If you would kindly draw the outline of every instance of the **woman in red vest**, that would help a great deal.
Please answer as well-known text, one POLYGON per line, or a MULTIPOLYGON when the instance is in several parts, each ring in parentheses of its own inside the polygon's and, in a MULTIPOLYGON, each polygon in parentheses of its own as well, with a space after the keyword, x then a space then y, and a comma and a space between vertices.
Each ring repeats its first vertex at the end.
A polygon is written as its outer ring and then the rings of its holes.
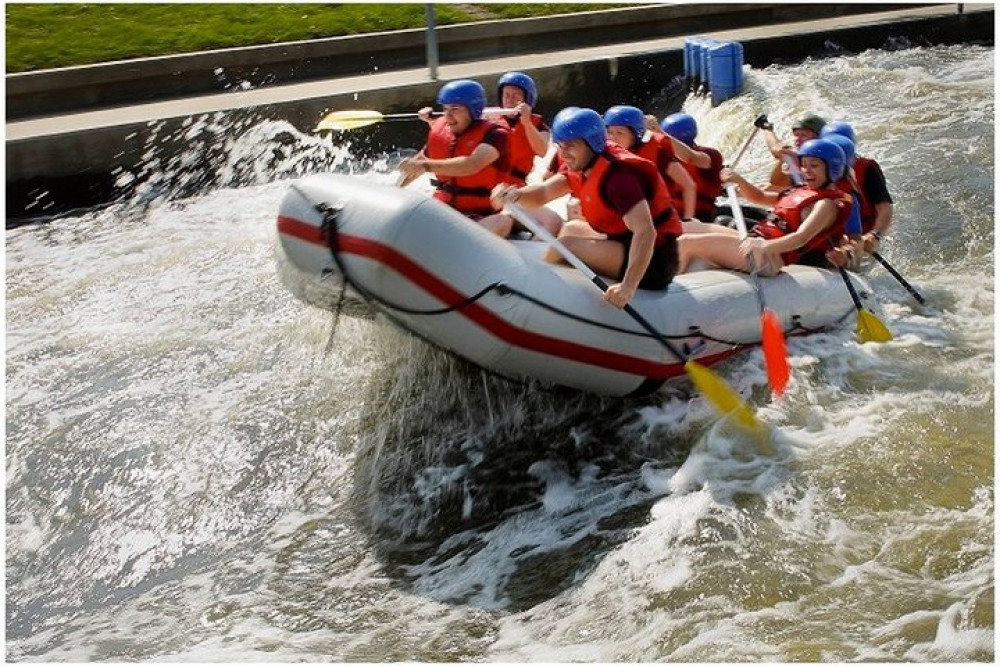
POLYGON ((619 105, 608 109, 603 117, 609 139, 629 151, 652 162, 657 165, 672 194, 674 205, 682 215, 682 219, 686 221, 694 219, 697 193, 694 180, 678 159, 671 140, 666 135, 650 133, 649 137, 644 140, 647 130, 645 124, 645 114, 635 106, 619 105))
POLYGON ((682 148, 688 149, 684 154, 675 143, 675 150, 682 164, 694 180, 696 193, 695 217, 703 223, 712 223, 716 216, 716 198, 722 194, 721 172, 724 162, 722 154, 715 148, 697 145, 695 141, 698 130, 697 123, 693 116, 683 113, 675 113, 666 117, 660 125, 652 124, 668 136, 682 144, 682 148))
MULTIPOLYGON (((571 193, 578 199, 584 220, 572 220, 561 229, 560 238, 566 247, 596 272, 621 281, 608 289, 603 298, 620 309, 633 298, 637 289, 665 289, 673 279, 677 265, 677 238, 681 231, 680 220, 672 205, 670 193, 656 166, 608 141, 602 116, 591 109, 569 107, 558 113, 553 122, 553 134, 565 168, 542 183, 520 187, 504 184, 494 189, 493 204, 499 210, 508 202, 517 202, 529 209, 571 193)), ((554 263, 562 261, 557 252, 550 250, 545 259, 554 263)))
POLYGON ((434 177, 430 182, 437 188, 433 197, 454 208, 498 235, 505 236, 510 233, 510 220, 508 216, 495 214, 490 203, 490 192, 495 185, 506 181, 508 176, 507 152, 508 130, 481 117, 486 103, 485 89, 475 81, 464 79, 447 83, 440 90, 436 101, 443 107, 443 115, 431 123, 426 143, 416 156, 400 162, 399 170, 404 176, 402 187, 424 173, 432 172, 434 177))
POLYGON ((836 184, 843 176, 847 166, 845 152, 836 144, 823 138, 806 141, 799 149, 798 156, 805 183, 776 193, 763 191, 730 170, 723 170, 723 180, 737 183, 747 199, 756 203, 773 204, 772 214, 755 226, 746 240, 741 241, 736 230, 720 226, 717 230, 685 235, 679 240, 680 272, 684 272, 695 258, 699 258, 714 266, 744 271, 749 271, 748 257, 752 254, 758 273, 767 276, 776 275, 784 265, 798 263, 825 265, 825 252, 842 237, 853 203, 851 196, 838 189, 836 184))

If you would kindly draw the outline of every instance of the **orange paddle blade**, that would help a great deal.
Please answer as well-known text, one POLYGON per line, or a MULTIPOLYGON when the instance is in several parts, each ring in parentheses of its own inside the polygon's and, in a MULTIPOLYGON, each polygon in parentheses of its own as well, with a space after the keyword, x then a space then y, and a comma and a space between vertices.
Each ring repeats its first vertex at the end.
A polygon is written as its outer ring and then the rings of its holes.
POLYGON ((762 312, 761 321, 762 346, 768 378, 773 393, 777 398, 784 394, 790 375, 786 343, 784 333, 780 323, 774 311, 767 308, 762 312))

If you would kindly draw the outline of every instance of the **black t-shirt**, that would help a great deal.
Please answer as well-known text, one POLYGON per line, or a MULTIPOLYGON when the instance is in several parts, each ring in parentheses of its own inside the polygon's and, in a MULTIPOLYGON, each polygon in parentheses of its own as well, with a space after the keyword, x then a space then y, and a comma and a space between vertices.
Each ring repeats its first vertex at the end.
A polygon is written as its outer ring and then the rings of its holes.
POLYGON ((872 206, 881 203, 894 203, 888 191, 886 181, 883 173, 877 162, 870 160, 870 164, 866 170, 863 183, 859 183, 867 200, 872 206))

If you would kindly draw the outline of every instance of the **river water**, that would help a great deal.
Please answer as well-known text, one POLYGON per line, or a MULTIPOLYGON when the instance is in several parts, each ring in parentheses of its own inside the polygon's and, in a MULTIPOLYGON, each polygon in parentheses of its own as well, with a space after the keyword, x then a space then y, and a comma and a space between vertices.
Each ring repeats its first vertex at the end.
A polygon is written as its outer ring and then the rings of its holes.
MULTIPOLYGON (((925 48, 901 47, 748 71, 745 94, 714 109, 697 96, 683 103, 701 122, 701 141, 734 156, 761 111, 786 135, 792 118, 811 111, 856 125, 860 153, 880 160, 897 203, 894 231, 883 254, 929 301, 922 308, 878 265, 868 272, 894 341, 860 345, 849 329, 788 341, 794 380, 780 403, 769 399, 759 350, 717 367, 730 384, 746 392, 772 430, 770 455, 727 425, 682 381, 642 401, 625 402, 510 382, 481 372, 375 320, 333 316, 294 301, 275 276, 275 213, 291 179, 317 169, 355 170, 364 178, 391 180, 386 164, 354 161, 351 146, 299 133, 282 121, 228 129, 224 116, 191 121, 191 137, 215 135, 223 162, 210 181, 189 187, 201 153, 162 168, 131 199, 97 211, 6 232, 6 657, 12 661, 993 661, 994 651, 994 50, 974 45, 925 48)), ((759 138, 740 165, 745 174, 762 180, 770 161, 759 138)))

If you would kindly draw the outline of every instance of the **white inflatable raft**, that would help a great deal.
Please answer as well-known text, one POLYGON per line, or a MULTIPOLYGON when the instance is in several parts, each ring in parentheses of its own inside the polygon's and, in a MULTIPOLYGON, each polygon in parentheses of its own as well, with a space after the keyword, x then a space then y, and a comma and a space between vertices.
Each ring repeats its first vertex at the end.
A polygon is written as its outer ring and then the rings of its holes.
MULTIPOLYGON (((281 280, 303 301, 327 309, 337 308, 345 275, 350 299, 365 300, 403 328, 482 367, 513 378, 530 378, 597 393, 622 396, 653 391, 669 378, 684 374, 683 363, 628 315, 604 302, 601 291, 573 267, 542 262, 544 243, 532 240, 514 241, 498 238, 448 207, 420 193, 341 175, 312 175, 294 183, 281 203, 277 224, 281 280)), ((679 349, 707 366, 760 342, 760 312, 750 275, 730 271, 706 270, 678 276, 666 291, 639 291, 631 305, 679 349)), ((840 275, 830 270, 792 265, 773 278, 762 279, 766 302, 778 315, 787 335, 807 334, 855 319, 855 308, 840 275)), ((861 278, 851 275, 863 300, 872 300, 871 291, 861 278)))

